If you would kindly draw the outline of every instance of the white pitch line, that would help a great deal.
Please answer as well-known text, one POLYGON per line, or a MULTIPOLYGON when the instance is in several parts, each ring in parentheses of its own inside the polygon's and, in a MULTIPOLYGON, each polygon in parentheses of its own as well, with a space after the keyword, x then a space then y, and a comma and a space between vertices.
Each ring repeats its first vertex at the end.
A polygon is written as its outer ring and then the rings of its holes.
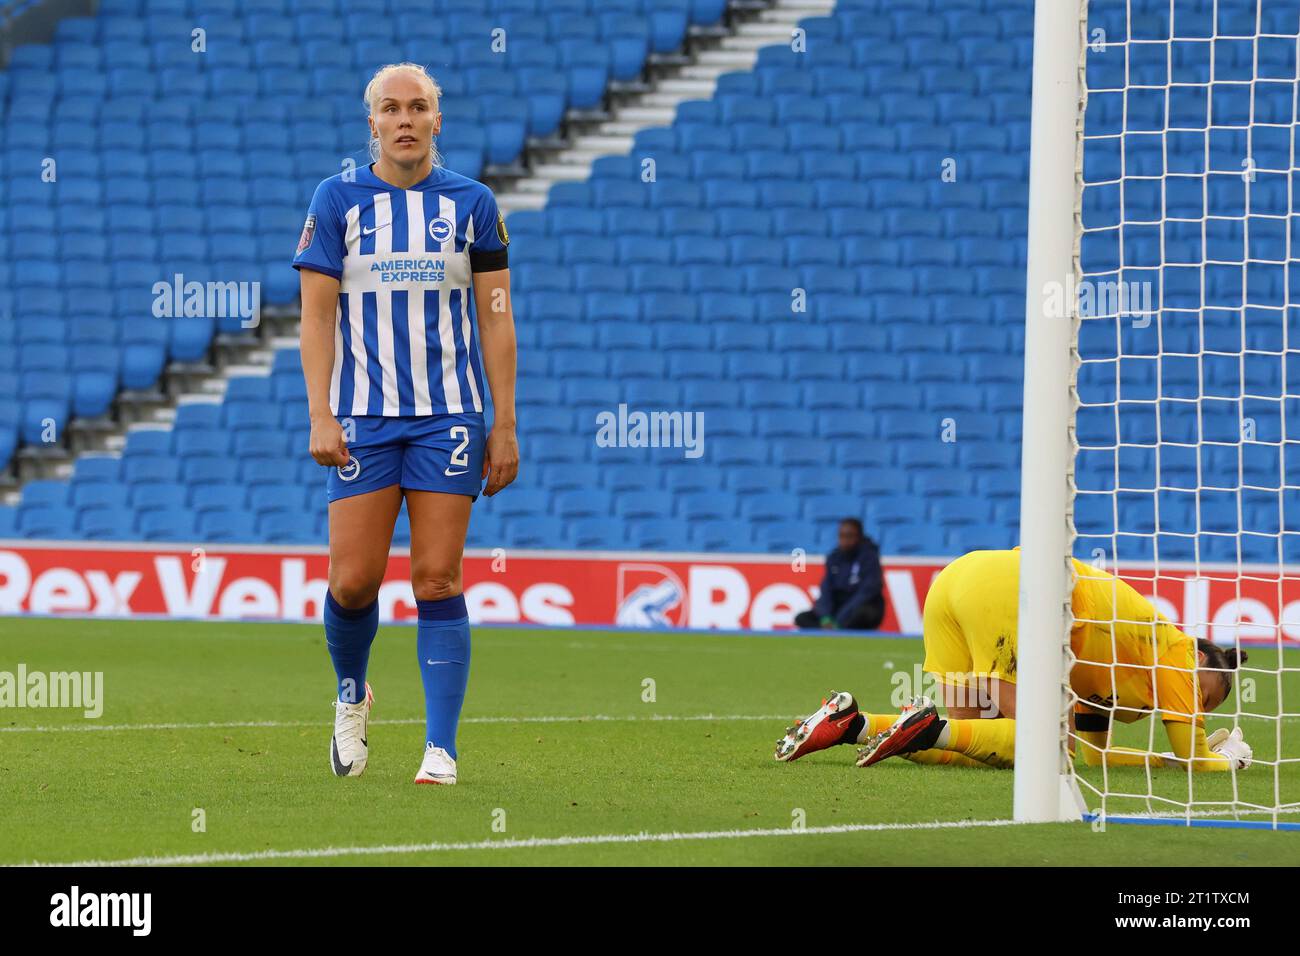
MULTIPOLYGON (((328 717, 322 721, 249 721, 173 723, 108 724, 101 725, 88 722, 83 724, 20 726, 0 726, 0 733, 99 732, 166 730, 317 727, 330 723, 328 717)), ((791 721, 790 715, 732 715, 728 714, 620 716, 614 715, 595 714, 589 715, 531 716, 498 716, 463 718, 460 724, 569 723, 600 722, 775 721, 791 721)), ((369 721, 374 725, 407 725, 425 723, 421 717, 400 719, 378 719, 369 721)), ((1299 722, 1300 718, 1279 718, 1284 723, 1299 722)))
POLYGON ((314 848, 138 857, 126 859, 67 862, 34 861, 17 866, 109 867, 195 865, 293 859, 318 859, 339 857, 483 850, 522 849, 613 844, 633 844, 754 838, 759 837, 793 837, 868 832, 960 829, 1013 826, 1018 825, 1013 820, 991 820, 935 821, 915 823, 846 824, 815 827, 656 833, 616 834, 460 842, 314 848))
MULTIPOLYGON (((188 723, 162 723, 98 725, 92 723, 61 725, 0 727, 0 733, 45 732, 108 732, 115 731, 316 727, 329 725, 329 719, 315 721, 247 721, 188 723)), ((774 721, 789 720, 789 716, 761 715, 671 715, 621 716, 596 714, 571 716, 498 716, 462 718, 460 724, 567 723, 602 722, 743 721, 774 721)), ((399 725, 424 724, 424 718, 370 720, 371 725, 399 725)))

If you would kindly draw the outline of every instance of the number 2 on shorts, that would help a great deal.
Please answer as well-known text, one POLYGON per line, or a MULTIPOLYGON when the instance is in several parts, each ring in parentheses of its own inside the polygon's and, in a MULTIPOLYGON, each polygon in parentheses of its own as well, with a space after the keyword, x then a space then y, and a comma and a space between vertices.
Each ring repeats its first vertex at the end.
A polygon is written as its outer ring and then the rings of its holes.
POLYGON ((460 443, 453 451, 450 458, 450 465, 454 467, 463 467, 468 468, 469 460, 465 452, 470 440, 469 432, 466 426, 458 425, 450 428, 450 438, 459 439, 460 443))

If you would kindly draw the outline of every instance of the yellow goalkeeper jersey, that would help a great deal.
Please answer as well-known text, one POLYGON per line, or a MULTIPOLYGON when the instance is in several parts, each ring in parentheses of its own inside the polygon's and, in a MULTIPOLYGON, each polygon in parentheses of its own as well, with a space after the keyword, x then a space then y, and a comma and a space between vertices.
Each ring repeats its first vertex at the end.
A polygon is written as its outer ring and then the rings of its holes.
POLYGON ((1075 623, 1071 633, 1071 645, 1077 660, 1071 672, 1071 685, 1080 698, 1094 708, 1110 712, 1115 720, 1126 723, 1135 721, 1156 710, 1164 721, 1202 723, 1198 714, 1200 697, 1196 678, 1197 650, 1195 641, 1159 614, 1151 603, 1123 580, 1075 559, 1074 564, 1077 579, 1072 598, 1075 623))

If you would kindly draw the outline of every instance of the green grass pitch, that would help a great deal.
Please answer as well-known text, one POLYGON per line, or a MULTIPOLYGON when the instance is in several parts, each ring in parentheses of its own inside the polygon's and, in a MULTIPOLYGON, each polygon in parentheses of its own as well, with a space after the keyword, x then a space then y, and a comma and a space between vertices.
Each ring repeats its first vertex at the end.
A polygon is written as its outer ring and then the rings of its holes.
MULTIPOLYGON (((413 785, 423 746, 422 699, 411 627, 383 627, 372 652, 369 678, 376 691, 369 767, 361 779, 336 780, 328 770, 333 675, 319 626, 0 618, 0 671, 103 671, 105 705, 98 721, 64 709, 0 709, 0 863, 154 860, 243 864, 620 865, 764 864, 1293 865, 1300 863, 1300 833, 1110 826, 1100 833, 1083 823, 1036 826, 968 825, 1011 816, 1012 772, 916 766, 896 759, 864 771, 853 767, 853 748, 834 748, 787 766, 772 761, 773 744, 793 716, 809 712, 829 688, 852 690, 866 709, 888 710, 892 675, 920 663, 918 640, 476 629, 469 694, 460 737, 460 784, 449 789, 413 785)), ((1283 801, 1298 799, 1300 764, 1290 764, 1276 781, 1270 767, 1238 776, 1241 794, 1272 804, 1275 784, 1283 801)), ((1165 773, 1156 787, 1170 797, 1187 788, 1185 774, 1165 773)), ((1300 756, 1300 723, 1284 725, 1284 752, 1300 756)), ((1112 785, 1146 791, 1144 772, 1112 775, 1112 785)), ((1252 740, 1262 757, 1272 753, 1272 723, 1252 740)), ((1287 701, 1300 700, 1300 675, 1288 672, 1287 701)), ((1276 685, 1262 688, 1257 708, 1266 712, 1276 685)), ((1146 741, 1140 724, 1128 730, 1132 742, 1146 741)), ((1205 785, 1230 794, 1226 778, 1205 785)))

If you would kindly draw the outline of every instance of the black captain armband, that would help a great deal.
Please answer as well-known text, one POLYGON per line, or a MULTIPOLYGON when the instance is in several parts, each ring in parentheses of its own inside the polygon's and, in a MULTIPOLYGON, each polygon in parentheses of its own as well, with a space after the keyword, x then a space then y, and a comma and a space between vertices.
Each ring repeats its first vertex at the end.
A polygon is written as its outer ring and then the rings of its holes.
POLYGON ((1075 712, 1075 727, 1078 732, 1105 732, 1109 726, 1109 715, 1092 712, 1075 712))
POLYGON ((471 271, 475 273, 497 271, 508 268, 508 249, 502 248, 497 250, 477 250, 471 249, 470 254, 471 271))

